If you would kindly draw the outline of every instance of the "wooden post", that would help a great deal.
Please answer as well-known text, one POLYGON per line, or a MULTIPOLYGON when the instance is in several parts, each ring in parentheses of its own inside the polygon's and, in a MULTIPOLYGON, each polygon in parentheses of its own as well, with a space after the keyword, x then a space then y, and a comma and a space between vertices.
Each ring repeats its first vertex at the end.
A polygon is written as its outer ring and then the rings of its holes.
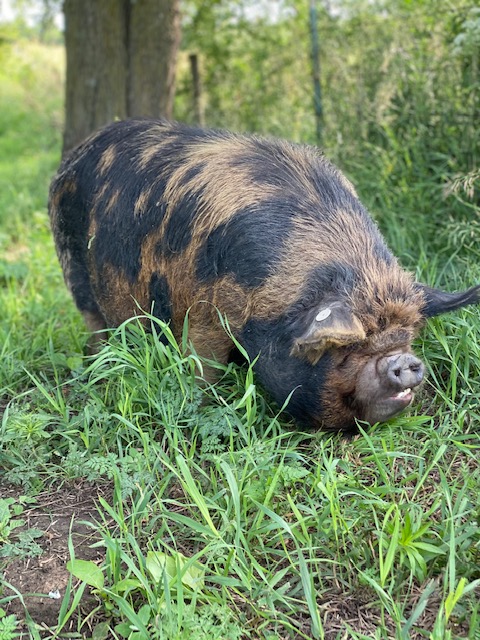
POLYGON ((317 145, 321 147, 322 139, 323 114, 321 93, 320 70, 319 45, 316 0, 310 0, 309 9, 309 18, 311 37, 312 74, 313 78, 314 100, 314 106, 316 129, 316 137, 317 145))
POLYGON ((193 91, 193 106, 195 122, 202 127, 205 126, 205 115, 203 105, 203 101, 201 80, 198 62, 198 55, 192 52, 189 56, 192 79, 193 91))

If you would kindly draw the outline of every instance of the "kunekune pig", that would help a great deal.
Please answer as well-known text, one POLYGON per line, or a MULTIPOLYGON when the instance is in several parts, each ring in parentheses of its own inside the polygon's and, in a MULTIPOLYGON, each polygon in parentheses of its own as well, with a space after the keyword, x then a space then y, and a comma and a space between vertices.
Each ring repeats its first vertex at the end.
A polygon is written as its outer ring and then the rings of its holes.
POLYGON ((117 326, 143 309, 171 325, 176 336, 181 336, 185 315, 189 309, 189 338, 198 354, 226 364, 234 345, 220 323, 218 311, 226 316, 233 334, 256 362, 256 377, 281 406, 292 392, 287 410, 301 425, 331 429, 352 429, 356 418, 371 424, 389 419, 409 405, 424 375, 424 365, 411 351, 411 342, 426 318, 480 301, 480 285, 460 293, 446 293, 415 282, 411 274, 401 268, 347 178, 315 149, 287 142, 190 127, 165 121, 129 120, 108 125, 81 144, 64 160, 51 186, 49 209, 57 250, 67 284, 90 330, 100 337, 104 328, 117 326))

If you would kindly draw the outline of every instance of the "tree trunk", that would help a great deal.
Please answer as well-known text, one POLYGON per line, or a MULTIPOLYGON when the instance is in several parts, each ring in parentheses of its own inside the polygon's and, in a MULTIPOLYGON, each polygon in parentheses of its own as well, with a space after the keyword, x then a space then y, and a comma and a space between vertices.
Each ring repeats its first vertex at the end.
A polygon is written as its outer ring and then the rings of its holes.
POLYGON ((116 0, 65 0, 64 8, 65 16, 65 38, 67 62, 66 71, 66 117, 64 139, 64 153, 80 142, 94 130, 118 118, 127 117, 126 102, 127 54, 125 45, 126 37, 125 9, 124 2, 116 0))
POLYGON ((172 114, 175 89, 175 77, 176 59, 180 38, 180 23, 179 0, 138 0, 130 2, 129 36, 129 73, 128 100, 128 115, 160 116, 171 118, 172 114))
POLYGON ((67 58, 66 101, 66 118, 63 150, 64 154, 96 129, 114 120, 132 116, 162 116, 171 117, 175 86, 175 66, 180 37, 179 0, 65 0, 64 6, 65 20, 65 39, 67 58))

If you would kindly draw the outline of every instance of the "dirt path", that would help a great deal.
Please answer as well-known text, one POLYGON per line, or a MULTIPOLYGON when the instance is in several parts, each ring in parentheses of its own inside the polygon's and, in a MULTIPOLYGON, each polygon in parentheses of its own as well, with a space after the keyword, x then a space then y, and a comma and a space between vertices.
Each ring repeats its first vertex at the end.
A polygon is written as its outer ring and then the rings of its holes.
MULTIPOLYGON (((87 560, 102 561, 102 550, 91 546, 95 541, 91 527, 81 522, 98 520, 98 512, 95 505, 99 495, 105 496, 110 490, 105 487, 83 483, 84 484, 65 485, 59 490, 45 492, 36 496, 34 506, 28 507, 16 518, 26 521, 23 526, 15 529, 11 537, 13 541, 18 540, 20 532, 36 529, 42 533, 34 540, 42 548, 42 553, 33 557, 14 557, 0 558, 0 567, 3 571, 3 580, 14 587, 23 596, 26 608, 34 621, 46 629, 56 625, 61 604, 69 577, 66 564, 70 558, 68 543, 70 532, 75 551, 75 557, 87 560), (28 594, 43 594, 33 596, 28 594)), ((4 608, 8 614, 14 613, 20 621, 25 619, 24 606, 17 595, 4 608)), ((0 498, 11 498, 18 499, 22 492, 16 487, 0 487, 0 498)), ((2 597, 16 594, 5 585, 2 597)), ((93 603, 88 597, 84 602, 84 607, 92 607, 93 603)))

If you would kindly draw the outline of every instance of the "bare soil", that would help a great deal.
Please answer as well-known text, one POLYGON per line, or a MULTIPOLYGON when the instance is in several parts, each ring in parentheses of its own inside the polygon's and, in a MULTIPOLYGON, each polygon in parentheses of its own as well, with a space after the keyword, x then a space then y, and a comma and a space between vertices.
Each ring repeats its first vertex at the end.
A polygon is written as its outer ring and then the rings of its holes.
MULTIPOLYGON (((70 531, 76 558, 102 562, 102 548, 91 548, 95 541, 92 529, 82 522, 98 520, 98 512, 95 505, 99 495, 109 494, 109 487, 92 486, 86 483, 79 484, 65 485, 55 491, 50 491, 37 495, 35 505, 27 509, 18 517, 26 522, 21 528, 15 529, 16 536, 20 531, 35 528, 43 532, 42 536, 36 540, 44 552, 40 556, 23 558, 0 558, 0 569, 3 566, 3 581, 11 585, 23 596, 24 606, 15 591, 5 586, 2 596, 16 596, 4 608, 8 614, 15 614, 19 620, 25 620, 25 608, 35 623, 46 629, 57 625, 58 615, 69 577, 66 565, 71 556, 68 547, 70 531)), ((17 498, 21 493, 17 487, 0 487, 0 498, 17 498)), ((95 604, 92 598, 87 595, 83 602, 83 609, 93 608, 95 604)))

